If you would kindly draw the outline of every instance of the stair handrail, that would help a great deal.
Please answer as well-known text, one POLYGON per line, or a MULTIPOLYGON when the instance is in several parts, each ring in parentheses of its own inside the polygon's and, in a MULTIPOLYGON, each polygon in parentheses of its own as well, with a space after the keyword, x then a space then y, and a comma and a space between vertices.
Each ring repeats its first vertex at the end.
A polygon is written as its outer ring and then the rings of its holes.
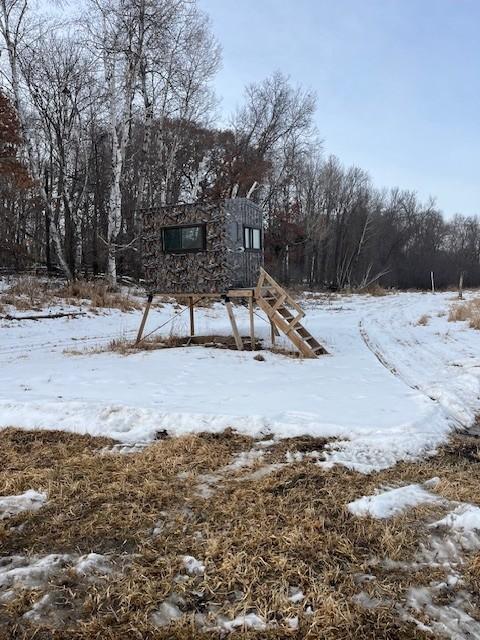
POLYGON ((281 294, 286 296, 285 302, 286 302, 298 312, 304 318, 305 313, 298 303, 294 300, 280 284, 276 282, 272 276, 262 267, 260 267, 260 277, 256 289, 255 293, 256 297, 263 297, 261 293, 262 285, 265 278, 270 284, 273 287, 281 294))

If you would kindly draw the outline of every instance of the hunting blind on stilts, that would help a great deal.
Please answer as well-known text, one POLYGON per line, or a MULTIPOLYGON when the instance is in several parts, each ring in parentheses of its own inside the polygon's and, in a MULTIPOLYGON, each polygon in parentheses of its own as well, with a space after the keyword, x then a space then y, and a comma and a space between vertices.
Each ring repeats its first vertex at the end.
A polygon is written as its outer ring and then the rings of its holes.
POLYGON ((148 300, 137 337, 138 344, 142 339, 150 305, 154 295, 168 295, 181 301, 188 300, 190 311, 190 334, 194 336, 194 307, 201 299, 224 299, 237 348, 243 351, 244 343, 238 331, 231 298, 248 300, 250 320, 250 347, 255 350, 254 319, 255 302, 266 314, 272 327, 272 340, 280 331, 287 336, 304 357, 314 358, 326 351, 300 323, 305 313, 291 297, 264 269, 263 215, 260 207, 247 198, 233 198, 214 204, 199 203, 154 207, 143 210, 143 241, 144 271, 148 295, 148 300))

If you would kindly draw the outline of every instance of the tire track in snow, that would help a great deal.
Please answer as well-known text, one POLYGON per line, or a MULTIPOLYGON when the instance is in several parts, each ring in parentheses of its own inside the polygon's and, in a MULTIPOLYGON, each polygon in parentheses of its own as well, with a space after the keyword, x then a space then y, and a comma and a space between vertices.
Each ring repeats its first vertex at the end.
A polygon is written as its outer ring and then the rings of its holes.
MULTIPOLYGON (((359 332, 365 345, 381 364, 392 374, 413 390, 418 392, 440 406, 456 430, 464 432, 473 426, 468 421, 462 420, 452 413, 451 405, 445 403, 445 395, 455 393, 445 385, 445 381, 449 379, 444 376, 438 379, 416 382, 412 375, 401 371, 399 366, 392 361, 381 349, 378 341, 371 337, 365 325, 366 318, 362 318, 359 322, 359 332), (434 395, 428 391, 428 387, 439 389, 441 393, 434 395)), ((440 371, 450 364, 448 360, 450 350, 445 349, 445 344, 439 343, 439 348, 434 348, 426 342, 420 342, 411 332, 404 337, 410 338, 416 351, 415 364, 427 371, 440 371)), ((385 317, 370 314, 371 319, 383 332, 397 348, 402 346, 402 341, 398 339, 398 333, 394 332, 395 327, 399 325, 399 318, 402 328, 413 326, 411 314, 404 313, 412 307, 408 302, 399 304, 397 300, 393 310, 391 307, 385 317)), ((453 344, 451 348, 452 353, 470 355, 464 352, 466 345, 451 334, 449 337, 453 344)), ((408 357, 409 345, 403 348, 406 355, 406 361, 401 363, 404 369, 412 369, 411 357, 408 357)), ((464 408, 471 409, 466 402, 464 408)), ((416 368, 413 372, 413 376, 417 375, 416 368)), ((455 394, 455 398, 458 402, 459 398, 455 394)))
MULTIPOLYGON (((409 379, 403 374, 399 370, 386 356, 374 342, 374 341, 370 336, 365 326, 365 317, 360 319, 359 324, 359 329, 360 335, 364 343, 369 350, 384 367, 392 373, 396 377, 409 387, 417 391, 422 391, 418 385, 409 379)), ((391 299, 397 310, 397 315, 409 307, 408 302, 400 301, 397 299, 391 299)), ((368 315, 378 322, 378 314, 375 316, 371 313, 368 315)), ((387 333, 389 332, 384 323, 382 328, 387 333)), ((400 342, 393 335, 393 340, 398 343, 400 342)), ((390 317, 387 313, 387 318, 391 318, 390 317)))
POLYGON ((389 362, 385 356, 379 349, 375 347, 364 326, 364 322, 363 319, 359 321, 359 331, 363 341, 366 346, 379 362, 396 377, 400 379, 405 384, 414 390, 421 391, 421 389, 415 384, 408 381, 406 377, 402 375, 394 365, 389 362))
MULTIPOLYGON (((102 345, 114 338, 111 333, 107 335, 93 336, 88 336, 81 338, 77 338, 71 337, 67 339, 47 342, 44 341, 27 344, 19 344, 5 348, 0 348, 0 356, 7 356, 21 354, 32 351, 53 350, 59 350, 65 348, 79 346, 79 347, 88 345, 95 343, 102 345)), ((135 329, 122 331, 122 336, 130 336, 136 333, 135 329)))

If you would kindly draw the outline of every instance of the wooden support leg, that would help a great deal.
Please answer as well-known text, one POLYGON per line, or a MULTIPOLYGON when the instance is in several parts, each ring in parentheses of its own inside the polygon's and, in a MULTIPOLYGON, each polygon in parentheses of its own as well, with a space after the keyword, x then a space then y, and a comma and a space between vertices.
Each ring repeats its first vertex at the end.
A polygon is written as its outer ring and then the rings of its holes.
POLYGON ((271 340, 272 346, 274 346, 276 337, 280 336, 280 333, 277 327, 274 322, 270 319, 271 335, 271 340))
POLYGON ((249 310, 250 328, 251 350, 254 351, 255 349, 255 339, 254 316, 254 304, 253 297, 249 297, 249 310))
POLYGON ((232 303, 227 298, 226 305, 227 311, 230 321, 236 345, 238 350, 241 351, 243 350, 243 343, 240 336, 236 322, 233 310, 232 303))
POLYGON ((138 332, 135 344, 139 344, 142 338, 145 326, 151 305, 153 299, 153 295, 149 293, 147 300, 147 302, 142 319, 138 332))
POLYGON ((193 337, 195 334, 194 312, 194 302, 193 297, 189 297, 189 303, 190 323, 190 337, 193 337))

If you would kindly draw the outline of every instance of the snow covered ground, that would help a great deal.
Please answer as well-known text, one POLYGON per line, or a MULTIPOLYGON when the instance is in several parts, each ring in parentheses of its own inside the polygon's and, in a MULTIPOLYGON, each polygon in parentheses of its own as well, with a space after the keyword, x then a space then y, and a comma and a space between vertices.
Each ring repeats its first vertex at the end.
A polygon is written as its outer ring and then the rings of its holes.
MULTIPOLYGON (((339 438, 328 454, 328 464, 338 462, 365 472, 388 467, 401 459, 412 459, 434 450, 454 427, 471 427, 480 408, 480 333, 461 323, 447 323, 448 308, 454 299, 454 293, 401 293, 383 297, 351 296, 305 300, 306 325, 331 354, 315 360, 298 360, 264 351, 265 362, 255 361, 252 353, 194 347, 141 352, 126 357, 113 352, 70 354, 108 343, 113 338, 134 338, 142 313, 117 311, 68 319, 29 321, 0 321, 0 426, 55 429, 110 436, 126 444, 152 440, 158 430, 166 429, 173 434, 210 430, 217 431, 229 426, 255 436, 285 437, 306 434, 339 438), (417 324, 423 314, 430 316, 426 326, 417 324)), ((220 304, 212 308, 196 310, 197 334, 231 333, 226 312, 220 304)), ((151 312, 146 332, 167 321, 176 311, 170 304, 151 312)), ((160 331, 164 334, 188 334, 188 313, 182 313, 160 331)), ((241 332, 248 335, 248 314, 241 308, 236 313, 241 332)), ((256 317, 257 334, 268 343, 269 327, 265 321, 256 317)))

